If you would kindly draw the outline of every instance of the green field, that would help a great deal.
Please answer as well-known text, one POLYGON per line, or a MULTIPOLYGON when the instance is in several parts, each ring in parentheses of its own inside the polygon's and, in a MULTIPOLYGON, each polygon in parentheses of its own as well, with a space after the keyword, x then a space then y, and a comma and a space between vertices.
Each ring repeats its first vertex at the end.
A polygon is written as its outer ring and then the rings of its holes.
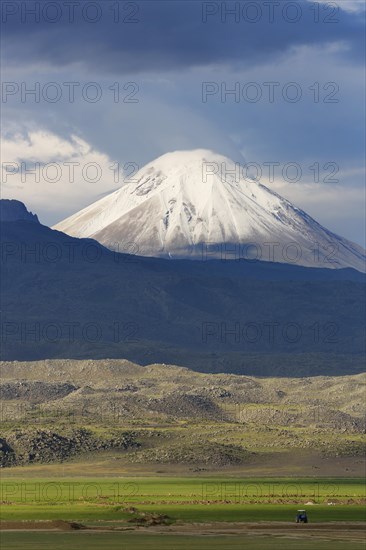
MULTIPOLYGON (((138 505, 138 512, 161 514, 168 515, 172 521, 180 520, 184 522, 215 522, 219 521, 230 522, 281 521, 293 521, 298 505, 286 505, 275 504, 271 505, 212 505, 208 506, 200 505, 138 505)), ((81 503, 72 506, 64 505, 56 505, 52 506, 36 505, 4 506, 1 515, 1 519, 17 521, 28 520, 55 520, 60 519, 68 521, 79 521, 88 525, 103 521, 124 522, 134 516, 123 511, 117 506, 105 506, 81 503)), ((366 521, 365 505, 340 505, 335 507, 325 506, 307 507, 309 517, 311 522, 354 521, 366 521)))
POLYGON ((311 523, 334 521, 366 521, 364 503, 365 487, 361 479, 260 478, 250 479, 226 478, 156 478, 61 478, 33 478, 9 477, 2 479, 0 486, 1 519, 9 521, 58 519, 91 523, 107 521, 124 522, 142 513, 166 514, 172 522, 179 520, 184 522, 247 521, 293 521, 296 509, 306 507, 311 523))
POLYGON ((177 477, 34 477, 23 471, 5 470, 0 484, 1 520, 4 529, 1 533, 1 550, 80 550, 85 548, 92 550, 184 550, 208 550, 224 549, 271 550, 278 544, 284 550, 360 550, 365 547, 361 522, 365 521, 365 487, 362 479, 338 478, 291 478, 177 477), (294 521, 297 508, 307 508, 309 524, 298 529, 294 521), (84 526, 89 530, 68 531, 71 522, 84 526), (158 518, 158 524, 151 523, 151 518, 158 518))
POLYGON ((322 540, 310 541, 298 539, 294 542, 291 538, 262 536, 258 537, 247 536, 239 537, 232 537, 228 536, 212 537, 187 536, 129 535, 113 533, 106 534, 74 533, 32 533, 30 537, 28 533, 3 533, 1 539, 2 548, 8 550, 18 550, 22 549, 29 550, 76 550, 83 549, 98 550, 102 548, 108 550, 183 550, 214 550, 218 549, 233 550, 245 549, 250 550, 273 550, 275 544, 280 544, 282 550, 310 550, 359 550, 364 549, 364 541, 354 542, 348 540, 332 541, 322 540))
POLYGON ((101 499, 122 504, 142 503, 149 501, 156 503, 164 503, 168 500, 178 503, 197 501, 214 502, 221 501, 259 503, 293 499, 297 500, 312 499, 316 503, 366 497, 366 489, 362 478, 267 478, 216 477, 167 477, 163 476, 147 477, 33 477, 13 475, 13 469, 2 473, 0 484, 1 501, 9 500, 15 503, 71 503, 82 499, 91 501, 101 499))

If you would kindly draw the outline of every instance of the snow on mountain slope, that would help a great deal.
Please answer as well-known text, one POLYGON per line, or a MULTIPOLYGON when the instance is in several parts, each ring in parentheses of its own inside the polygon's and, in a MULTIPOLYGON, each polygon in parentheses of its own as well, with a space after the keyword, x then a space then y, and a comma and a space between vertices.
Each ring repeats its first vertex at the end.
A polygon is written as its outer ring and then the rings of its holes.
POLYGON ((205 150, 168 152, 140 169, 133 181, 54 226, 54 228, 76 237, 90 237, 115 250, 131 252, 146 256, 200 259, 216 258, 227 259, 246 258, 328 268, 352 267, 365 272, 366 252, 359 246, 328 231, 300 209, 259 183, 243 178, 240 165, 221 155, 205 150))

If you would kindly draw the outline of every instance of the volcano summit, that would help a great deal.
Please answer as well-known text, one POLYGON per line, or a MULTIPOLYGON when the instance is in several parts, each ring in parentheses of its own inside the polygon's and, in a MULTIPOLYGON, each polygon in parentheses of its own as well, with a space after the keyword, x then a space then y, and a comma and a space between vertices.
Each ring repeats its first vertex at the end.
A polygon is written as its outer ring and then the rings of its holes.
POLYGON ((303 211, 257 181, 244 178, 239 164, 226 157, 207 150, 170 152, 151 162, 137 172, 129 183, 54 226, 58 230, 79 238, 93 238, 110 249, 133 252, 138 255, 179 259, 252 259, 327 268, 351 267, 365 272, 365 251, 359 246, 327 230, 303 211))

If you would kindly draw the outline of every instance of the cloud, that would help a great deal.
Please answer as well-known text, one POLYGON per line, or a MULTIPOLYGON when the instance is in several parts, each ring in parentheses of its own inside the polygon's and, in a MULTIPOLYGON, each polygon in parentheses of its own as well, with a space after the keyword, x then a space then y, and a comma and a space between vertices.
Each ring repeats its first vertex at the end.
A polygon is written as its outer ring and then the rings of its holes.
POLYGON ((127 11, 120 13, 118 23, 114 19, 113 6, 124 4, 120 2, 95 2, 100 11, 100 16, 93 24, 83 8, 85 2, 79 2, 72 21, 64 3, 58 20, 52 21, 52 11, 42 11, 42 2, 31 1, 18 3, 30 10, 35 3, 40 5, 39 22, 32 16, 22 15, 21 9, 6 16, 3 31, 7 46, 4 56, 10 62, 23 65, 36 64, 51 67, 63 67, 78 64, 85 69, 117 74, 135 74, 145 71, 156 72, 172 69, 205 66, 228 63, 234 66, 250 66, 277 59, 295 46, 316 44, 321 47, 336 41, 344 41, 350 46, 344 55, 360 58, 364 41, 364 30, 363 21, 358 12, 353 12, 358 3, 352 2, 352 10, 340 10, 332 24, 324 20, 323 13, 317 22, 313 9, 309 9, 308 0, 300 0, 292 4, 297 6, 297 12, 277 3, 272 15, 267 3, 256 2, 258 11, 247 10, 247 2, 200 2, 190 0, 185 2, 145 1, 130 2, 138 11, 126 20, 127 11))
POLYGON ((302 209, 324 226, 337 234, 356 242, 366 248, 365 221, 365 208, 366 196, 364 187, 355 183, 356 179, 365 180, 365 168, 361 167, 337 173, 340 182, 333 184, 328 184, 323 181, 316 183, 309 176, 298 183, 291 183, 281 178, 269 181, 268 177, 263 177, 261 182, 302 209))
MULTIPOLYGON (((318 3, 323 4, 330 6, 334 6, 338 7, 342 10, 352 13, 361 13, 365 11, 366 7, 365 0, 338 0, 334 2, 330 2, 330 0, 317 0, 318 3)), ((314 2, 314 0, 307 0, 310 2, 314 2)))
POLYGON ((84 140, 75 135, 71 135, 68 140, 46 130, 30 131, 24 134, 8 135, 2 139, 2 198, 9 198, 21 200, 33 211, 39 214, 42 222, 52 224, 57 217, 61 218, 65 212, 76 211, 89 203, 93 202, 103 194, 111 191, 123 183, 123 173, 118 174, 120 179, 117 183, 117 167, 111 168, 113 164, 109 156, 95 149, 84 140))
POLYGON ((18 162, 25 161, 40 162, 44 163, 52 161, 56 162, 76 156, 87 153, 90 149, 87 143, 74 136, 68 141, 46 131, 39 130, 37 131, 30 131, 27 135, 17 134, 7 138, 5 136, 2 141, 2 152, 3 158, 18 162))

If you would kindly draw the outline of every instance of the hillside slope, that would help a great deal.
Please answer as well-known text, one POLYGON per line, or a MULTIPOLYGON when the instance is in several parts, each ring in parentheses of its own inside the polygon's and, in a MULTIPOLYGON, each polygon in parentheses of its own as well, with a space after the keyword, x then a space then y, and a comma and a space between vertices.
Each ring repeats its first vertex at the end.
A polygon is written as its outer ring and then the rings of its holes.
POLYGON ((262 262, 179 261, 137 257, 114 253, 93 241, 73 238, 37 223, 23 221, 3 222, 1 227, 2 253, 1 273, 2 277, 2 360, 26 360, 50 358, 126 358, 142 364, 157 362, 173 363, 209 372, 232 372, 252 374, 301 376, 316 374, 342 374, 360 372, 364 367, 365 287, 362 274, 353 270, 322 270, 262 262))

